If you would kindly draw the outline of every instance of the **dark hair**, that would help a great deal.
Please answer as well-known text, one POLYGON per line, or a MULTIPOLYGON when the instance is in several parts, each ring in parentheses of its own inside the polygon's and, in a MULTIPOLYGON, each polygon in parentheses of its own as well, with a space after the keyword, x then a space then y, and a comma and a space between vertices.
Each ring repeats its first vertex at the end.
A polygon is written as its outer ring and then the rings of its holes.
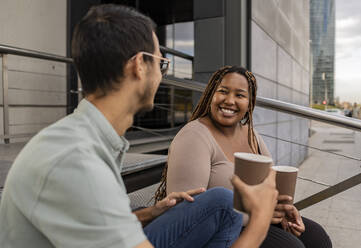
MULTIPOLYGON (((81 80, 84 95, 94 92, 98 90, 104 95, 117 88, 118 82, 123 76, 124 66, 129 59, 137 53, 141 51, 154 53, 155 47, 153 39, 153 33, 155 26, 154 22, 149 18, 129 7, 111 4, 105 4, 92 7, 88 12, 76 26, 73 34, 72 45, 72 56, 81 80)), ((152 61, 151 56, 144 56, 143 58, 148 61, 152 61)))
MULTIPOLYGON (((243 125, 248 125, 248 143, 253 153, 259 153, 258 147, 258 143, 253 129, 253 120, 252 116, 256 101, 257 89, 257 84, 256 79, 252 73, 246 69, 242 67, 236 66, 226 66, 221 68, 214 73, 210 79, 202 95, 200 100, 195 109, 189 121, 192 121, 206 116, 210 114, 210 110, 211 102, 216 91, 221 82, 226 74, 233 73, 237 73, 243 76, 247 79, 248 83, 249 101, 248 109, 241 123, 243 125)), ((166 197, 166 185, 168 164, 166 164, 162 173, 161 183, 156 192, 154 197, 155 201, 159 201, 166 197)))

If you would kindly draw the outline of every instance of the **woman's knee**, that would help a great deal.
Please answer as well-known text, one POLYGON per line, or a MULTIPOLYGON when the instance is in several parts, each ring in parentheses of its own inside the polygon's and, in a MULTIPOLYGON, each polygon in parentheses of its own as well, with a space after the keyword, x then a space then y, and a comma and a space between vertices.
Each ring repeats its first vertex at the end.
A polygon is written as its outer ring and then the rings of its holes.
POLYGON ((330 248, 332 247, 332 243, 330 238, 325 230, 322 226, 315 222, 307 218, 303 217, 302 217, 305 227, 305 231, 301 236, 300 238, 307 248, 308 247, 326 248, 330 248))
POLYGON ((222 205, 233 208, 233 193, 231 190, 221 187, 215 187, 210 189, 209 189, 205 192, 207 197, 213 204, 218 205, 222 205))
POLYGON ((260 248, 290 248, 288 247, 297 248, 303 248, 307 247, 297 237, 290 233, 285 231, 281 227, 273 225, 270 225, 267 235, 260 248))

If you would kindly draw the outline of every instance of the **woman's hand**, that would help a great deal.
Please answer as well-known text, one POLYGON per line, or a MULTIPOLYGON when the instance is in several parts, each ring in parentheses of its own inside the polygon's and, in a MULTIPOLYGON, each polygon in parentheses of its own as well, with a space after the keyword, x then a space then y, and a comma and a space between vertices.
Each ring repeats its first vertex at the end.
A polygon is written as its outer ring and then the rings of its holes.
POLYGON ((300 236, 305 230, 305 226, 299 213, 295 206, 291 205, 292 207, 292 209, 286 211, 285 220, 287 220, 287 223, 291 233, 292 233, 296 236, 300 236))
POLYGON ((293 209, 293 205, 287 204, 284 203, 290 202, 292 201, 292 197, 287 195, 279 195, 277 199, 278 202, 275 208, 271 222, 273 224, 277 224, 282 223, 287 211, 291 211, 293 209))
POLYGON ((186 192, 173 192, 171 193, 166 197, 162 200, 156 203, 156 205, 152 207, 152 209, 151 213, 153 218, 155 218, 159 216, 169 209, 177 204, 182 201, 186 200, 193 203, 194 199, 192 196, 196 195, 205 191, 205 188, 199 188, 197 189, 193 189, 186 192))

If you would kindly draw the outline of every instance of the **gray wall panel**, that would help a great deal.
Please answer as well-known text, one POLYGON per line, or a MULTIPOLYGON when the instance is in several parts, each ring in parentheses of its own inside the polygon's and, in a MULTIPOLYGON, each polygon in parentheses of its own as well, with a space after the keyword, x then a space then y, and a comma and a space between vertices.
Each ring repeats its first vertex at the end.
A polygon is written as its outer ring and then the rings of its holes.
POLYGON ((303 69, 302 84, 302 86, 301 91, 307 95, 309 95, 310 91, 310 76, 309 72, 303 69))
POLYGON ((44 74, 56 75, 61 76, 65 76, 66 74, 66 64, 64 63, 38 59, 26 57, 10 55, 8 57, 8 65, 9 71, 18 71, 35 73, 44 74))
POLYGON ((224 65, 224 20, 223 16, 218 18, 207 19, 199 20, 195 21, 195 55, 194 68, 195 72, 213 72, 224 65))
POLYGON ((2 104, 3 100, 3 95, 2 90, 3 86, 2 81, 3 80, 2 77, 2 60, 3 62, 1 55, 0 58, 0 104, 2 104))
POLYGON ((277 17, 275 17, 279 14, 276 0, 252 0, 252 19, 256 21, 268 34, 275 35, 276 33, 277 22, 276 24, 277 17))
POLYGON ((62 105, 66 105, 67 101, 66 97, 66 93, 53 92, 49 91, 33 91, 27 90, 9 89, 9 104, 14 105, 62 105))
POLYGON ((289 102, 292 102, 292 98, 293 96, 292 94, 293 90, 291 88, 283 86, 284 85, 279 84, 278 87, 278 100, 289 102))
MULTIPOLYGON (((4 133, 3 118, 3 107, 0 107, 0 135, 3 135, 4 133)), ((0 143, 3 143, 3 140, 0 139, 0 143)))
POLYGON ((276 28, 275 39, 281 47, 283 47, 286 51, 290 52, 291 50, 292 33, 292 29, 288 19, 286 15, 282 12, 278 12, 276 16, 276 28))
POLYGON ((302 77, 303 75, 301 66, 297 63, 298 62, 293 61, 292 66, 292 77, 293 89, 300 91, 301 91, 302 87, 302 77))
POLYGON ((277 84, 274 82, 266 79, 256 73, 255 74, 255 75, 257 79, 257 85, 258 87, 257 92, 257 96, 267 97, 269 98, 276 99, 277 97, 277 84))
MULTIPOLYGON (((64 56, 66 55, 67 37, 67 0, 50 1, 46 0, 29 1, 15 0, 1 0, 0 15, 2 19, 0 23, 0 44, 5 44, 16 47, 64 56)), ((66 65, 63 63, 31 58, 20 56, 8 55, 9 85, 9 104, 34 105, 66 105, 66 65)), ((64 108, 56 108, 10 107, 9 112, 10 125, 9 128, 10 134, 17 134, 40 130, 39 126, 43 126, 53 122, 64 116, 66 112, 64 108), (36 128, 30 126, 34 124, 38 124, 36 128)), ((13 139, 10 142, 25 141, 29 138, 13 139)), ((0 100, 2 103, 2 93, 0 89, 0 100)), ((2 132, 2 119, 3 117, 1 113, 1 134, 2 132)))
POLYGON ((19 47, 62 55, 66 55, 66 18, 67 0, 58 0, 54 1, 44 0, 29 1, 19 0, 1 0, 0 17, 1 15, 0 30, 0 44, 7 44, 15 47, 19 47))
POLYGON ((66 112, 65 108, 57 108, 37 107, 9 107, 9 117, 10 125, 24 125, 28 124, 32 125, 34 124, 51 123, 56 121, 65 116, 66 112))
MULTIPOLYGON (((309 53, 309 13, 305 14, 309 9, 309 4, 307 0, 252 0, 252 69, 255 74, 259 82, 259 95, 269 97, 275 96, 276 99, 301 105, 307 105, 309 92, 309 69, 308 65, 309 53), (271 89, 273 86, 277 89, 276 94, 271 89), (266 81, 265 78, 271 80, 272 84, 266 81)), ((274 124, 270 124, 270 120, 274 121, 273 115, 269 116, 265 111, 256 109, 255 114, 255 122, 258 128, 263 128, 272 125, 277 125, 275 133, 279 138, 296 142, 301 142, 305 143, 308 139, 308 126, 306 122, 299 118, 292 115, 277 112, 274 124)), ((307 154, 306 149, 302 148, 298 145, 283 141, 277 140, 275 144, 271 141, 270 145, 276 145, 270 149, 277 151, 276 155, 278 164, 288 164, 297 165, 304 159, 307 154)))
MULTIPOLYGON (((288 154, 286 156, 278 158, 277 163, 277 165, 288 165, 288 166, 292 165, 291 160, 291 156, 292 155, 288 154)), ((291 148, 288 144, 289 151, 291 154, 291 148)))
POLYGON ((276 43, 256 24, 252 21, 252 71, 262 76, 271 80, 276 81, 277 79, 277 68, 276 70, 277 60, 276 61, 277 54, 276 43))
MULTIPOLYGON (((278 4, 281 11, 286 15, 289 20, 291 16, 292 1, 290 0, 278 0, 278 4)), ((296 0, 298 1, 300 0, 296 0)))
POLYGON ((292 60, 291 56, 287 53, 280 47, 278 47, 277 52, 278 50, 277 67, 277 81, 281 84, 285 85, 289 87, 292 87, 292 60))
POLYGON ((224 0, 195 0, 194 3, 194 18, 195 20, 202 19, 217 17, 223 16, 224 14, 224 0))
POLYGON ((253 120, 255 125, 264 125, 272 123, 275 124, 277 123, 277 112, 271 110, 258 107, 257 106, 254 110, 253 115, 253 120))
POLYGON ((255 128, 257 131, 262 137, 266 144, 268 149, 272 155, 272 159, 273 158, 275 162, 277 158, 277 140, 274 138, 270 138, 276 136, 277 129, 277 125, 274 123, 275 124, 263 125, 256 125, 255 128), (262 134, 265 134, 271 136, 271 137, 262 136, 262 134))
POLYGON ((203 72, 197 72, 196 74, 195 72, 194 79, 196 81, 201 82, 205 84, 207 84, 213 73, 214 72, 207 72, 201 73, 203 72))
POLYGON ((43 123, 41 124, 36 124, 18 125, 13 125, 9 126, 10 133, 13 134, 33 134, 38 132, 42 129, 53 123, 43 123))
POLYGON ((9 88, 21 89, 26 90, 34 90, 49 91, 66 92, 66 79, 65 75, 52 75, 44 73, 20 72, 22 71, 8 71, 9 79, 9 88))
POLYGON ((305 158, 302 158, 300 153, 301 151, 300 146, 298 145, 292 144, 291 163, 292 166, 296 166, 300 164, 299 163, 305 158))

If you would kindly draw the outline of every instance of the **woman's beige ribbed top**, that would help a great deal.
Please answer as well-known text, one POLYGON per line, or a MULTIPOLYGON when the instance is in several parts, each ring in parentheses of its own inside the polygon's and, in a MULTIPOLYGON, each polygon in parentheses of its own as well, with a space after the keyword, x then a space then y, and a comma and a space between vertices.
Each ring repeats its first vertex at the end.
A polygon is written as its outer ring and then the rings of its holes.
MULTIPOLYGON (((210 188, 220 186, 233 190, 230 180, 234 171, 234 164, 228 160, 226 156, 208 128, 198 120, 194 120, 185 125, 179 132, 173 140, 169 149, 168 158, 167 187, 167 193, 174 192, 185 191, 201 187, 210 188)), ((261 154, 267 156, 271 156, 262 138, 255 132, 258 141, 261 154)))

